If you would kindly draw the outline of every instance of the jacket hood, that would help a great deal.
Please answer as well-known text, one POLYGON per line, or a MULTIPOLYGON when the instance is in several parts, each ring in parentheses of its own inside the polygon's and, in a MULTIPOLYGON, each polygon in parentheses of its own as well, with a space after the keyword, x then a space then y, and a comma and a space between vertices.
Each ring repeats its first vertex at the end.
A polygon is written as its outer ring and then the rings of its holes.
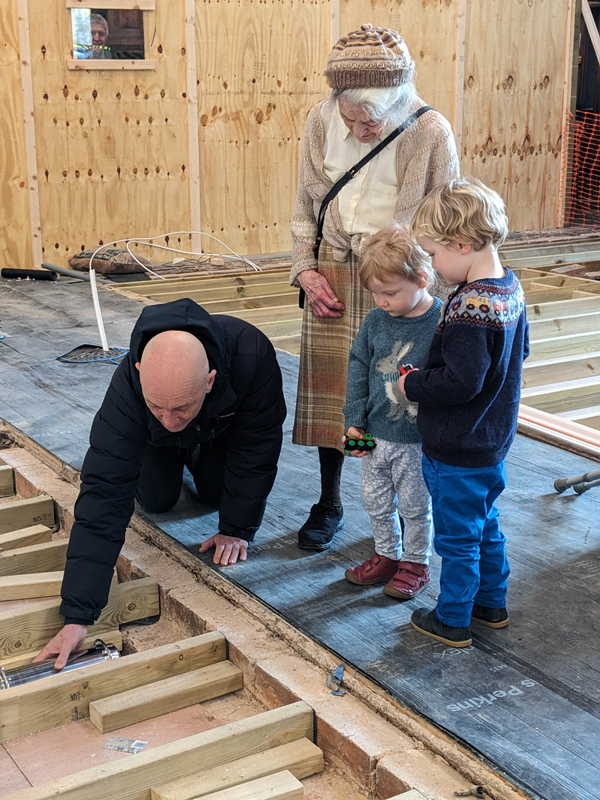
POLYGON ((228 382, 230 355, 230 347, 229 336, 222 326, 201 307, 191 299, 183 298, 172 302, 145 307, 142 312, 132 332, 128 357, 132 376, 137 389, 141 392, 138 369, 134 365, 140 361, 142 353, 149 340, 159 333, 171 330, 181 330, 192 334, 202 342, 206 350, 210 368, 217 371, 213 391, 218 390, 228 382))

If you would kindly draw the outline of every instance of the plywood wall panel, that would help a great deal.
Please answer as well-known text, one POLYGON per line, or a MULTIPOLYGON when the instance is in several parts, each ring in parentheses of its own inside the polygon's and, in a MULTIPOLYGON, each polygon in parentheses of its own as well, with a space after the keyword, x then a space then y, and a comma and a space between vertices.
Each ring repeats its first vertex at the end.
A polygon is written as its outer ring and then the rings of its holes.
POLYGON ((498 191, 507 203, 511 230, 539 229, 555 225, 561 166, 560 158, 564 96, 565 54, 569 48, 569 4, 562 0, 530 0, 523 2, 500 0, 470 0, 468 7, 464 83, 464 115, 461 159, 463 172, 477 177, 498 191))
POLYGON ((323 73, 329 48, 329 4, 299 0, 278 0, 269 4, 254 0, 234 0, 216 3, 197 0, 198 102, 199 106, 201 187, 203 229, 225 240, 229 246, 244 253, 287 251, 291 248, 289 224, 296 188, 301 139, 307 114, 311 107, 329 93, 323 73))
POLYGON ((0 267, 32 268, 31 240, 23 116, 23 97, 20 72, 17 15, 16 3, 2 2, 0 6, 0 93, 0 202, 0 267))
POLYGON ((65 67, 71 45, 70 12, 39 0, 30 0, 30 21, 42 236, 46 259, 62 265, 75 251, 127 236, 146 236, 189 227, 189 190, 185 166, 188 162, 185 65, 183 1, 160 4, 156 13, 147 13, 146 40, 155 40, 149 55, 157 60, 156 71, 70 71, 65 67))
MULTIPOLYGON (((558 202, 565 66, 571 54, 567 0, 268 0, 174 0, 157 3, 156 12, 145 12, 147 56, 156 61, 156 71, 69 71, 66 65, 71 49, 70 13, 62 5, 41 0, 22 0, 28 7, 41 226, 45 259, 65 266, 68 256, 81 249, 126 236, 147 236, 191 227, 190 172, 196 152, 199 165, 199 213, 204 230, 218 236, 242 254, 290 250, 289 220, 295 196, 302 130, 309 108, 329 93, 323 74, 334 28, 344 34, 366 22, 400 30, 417 65, 417 88, 422 98, 460 128, 462 172, 473 174, 498 189, 508 203, 512 229, 553 226, 558 202), (188 129, 185 9, 195 25, 199 141, 188 129), (466 10, 466 45, 459 51, 459 10, 466 10), (464 58, 464 78, 458 83, 461 51, 464 58), (463 125, 454 116, 462 98, 463 125)), ((0 175, 2 198, 0 248, 3 265, 28 266, 32 256, 17 28, 16 0, 0 4, 0 63, 7 78, 0 83, 3 113, 0 117, 0 175)), ((223 250, 204 240, 204 249, 223 250)))
POLYGON ((458 0, 340 0, 340 36, 357 29, 366 22, 382 27, 389 27, 399 32, 406 42, 416 66, 416 86, 421 98, 441 113, 454 125, 455 99, 458 0))

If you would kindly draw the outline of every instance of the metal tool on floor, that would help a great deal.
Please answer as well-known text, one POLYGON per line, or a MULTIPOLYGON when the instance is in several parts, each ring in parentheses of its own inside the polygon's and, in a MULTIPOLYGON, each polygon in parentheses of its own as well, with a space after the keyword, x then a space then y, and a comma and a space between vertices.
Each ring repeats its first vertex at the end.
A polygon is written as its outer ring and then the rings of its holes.
POLYGON ((86 666, 90 666, 120 657, 119 651, 111 644, 106 644, 102 639, 97 639, 92 647, 85 651, 74 654, 63 669, 59 673, 54 669, 55 659, 46 660, 33 664, 29 664, 11 669, 0 668, 0 690, 13 688, 42 678, 67 672, 86 666))
POLYGON ((123 357, 127 354, 128 350, 121 348, 109 348, 99 301, 96 279, 95 270, 89 270, 89 279, 91 286, 92 297, 101 343, 101 347, 85 344, 77 347, 56 359, 60 361, 68 363, 83 363, 106 362, 118 364, 123 357))
POLYGON ((600 471, 596 471, 570 478, 560 478, 554 481, 554 489, 559 493, 563 493, 567 488, 572 487, 577 494, 582 494, 592 488, 600 485, 600 471))

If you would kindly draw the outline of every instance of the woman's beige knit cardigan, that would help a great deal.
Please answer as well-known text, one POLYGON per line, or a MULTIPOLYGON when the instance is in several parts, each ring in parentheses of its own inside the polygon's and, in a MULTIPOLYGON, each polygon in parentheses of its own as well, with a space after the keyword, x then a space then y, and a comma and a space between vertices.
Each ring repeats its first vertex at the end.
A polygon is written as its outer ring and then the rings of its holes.
MULTIPOLYGON (((395 218, 400 223, 408 222, 421 199, 434 187, 459 175, 459 165, 452 131, 446 119, 436 111, 428 111, 396 139, 396 165, 399 193, 395 218)), ((315 269, 317 265, 313 257, 313 249, 316 232, 316 220, 322 200, 334 183, 323 173, 323 148, 325 133, 321 112, 324 101, 315 106, 309 113, 305 129, 300 163, 298 189, 291 221, 293 254, 290 284, 298 285, 297 274, 306 269, 315 269)), ((339 214, 338 197, 330 205, 325 218, 324 239, 332 245, 335 259, 343 262, 351 249, 358 254, 362 235, 348 236, 343 230, 339 214)), ((407 117, 425 103, 417 97, 407 111, 407 117)))

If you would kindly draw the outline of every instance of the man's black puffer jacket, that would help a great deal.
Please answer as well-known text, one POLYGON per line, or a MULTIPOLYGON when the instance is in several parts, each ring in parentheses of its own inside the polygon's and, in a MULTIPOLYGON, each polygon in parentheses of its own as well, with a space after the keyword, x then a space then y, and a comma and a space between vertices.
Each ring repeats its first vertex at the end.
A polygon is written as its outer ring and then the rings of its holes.
POLYGON ((272 345, 262 333, 250 324, 230 316, 211 316, 192 300, 184 299, 169 303, 145 307, 133 331, 130 351, 115 373, 90 432, 90 446, 82 467, 80 494, 75 506, 75 522, 71 534, 63 583, 61 612, 66 623, 93 624, 106 604, 114 566, 124 541, 125 531, 134 510, 134 499, 146 444, 150 441, 159 446, 187 448, 208 440, 230 429, 225 475, 225 489, 219 512, 219 533, 251 541, 262 521, 267 497, 275 479, 282 440, 282 426, 286 412, 280 371, 272 345), (184 330, 196 336, 205 346, 211 370, 216 369, 215 383, 196 418, 181 433, 169 433, 150 412, 143 399, 137 363, 147 342, 155 335, 166 330, 184 330))

